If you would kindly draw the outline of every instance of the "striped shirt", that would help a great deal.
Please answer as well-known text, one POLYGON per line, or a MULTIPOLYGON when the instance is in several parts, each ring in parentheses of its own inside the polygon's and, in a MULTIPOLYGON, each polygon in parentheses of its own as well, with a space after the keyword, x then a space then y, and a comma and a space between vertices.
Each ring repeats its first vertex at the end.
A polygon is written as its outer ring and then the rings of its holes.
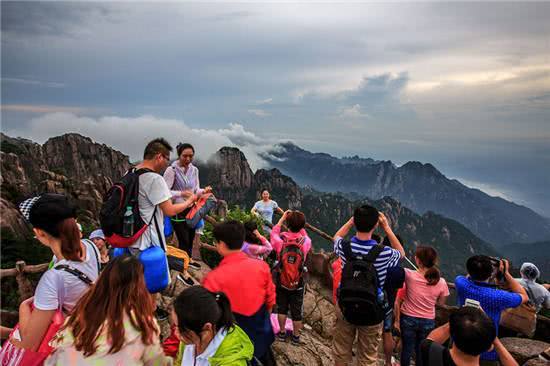
MULTIPOLYGON (((378 256, 374 264, 377 271, 379 286, 383 287, 385 282, 387 269, 399 265, 399 261, 401 258, 400 252, 396 250, 386 246, 378 256)), ((370 240, 362 241, 353 236, 351 239, 351 245, 352 253, 356 255, 367 255, 374 246, 378 244, 375 240, 370 240)), ((342 260, 342 268, 344 268, 346 261, 342 246, 342 242, 343 238, 339 237, 336 237, 334 243, 334 251, 342 260)))

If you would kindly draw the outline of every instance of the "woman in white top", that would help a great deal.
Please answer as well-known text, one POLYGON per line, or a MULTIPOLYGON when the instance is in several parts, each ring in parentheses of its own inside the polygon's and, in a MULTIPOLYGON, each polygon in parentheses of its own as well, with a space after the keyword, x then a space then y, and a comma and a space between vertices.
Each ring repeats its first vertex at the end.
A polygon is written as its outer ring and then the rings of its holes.
MULTIPOLYGON (((174 203, 182 202, 194 194, 199 196, 206 193, 211 193, 212 190, 210 186, 200 189, 199 174, 198 168, 192 164, 195 152, 194 148, 190 143, 177 144, 177 148, 178 159, 175 161, 165 170, 164 177, 168 187, 171 191, 174 203)), ((189 227, 185 221, 185 214, 172 216, 172 223, 178 242, 179 248, 186 251, 191 259, 192 257, 192 250, 195 233, 195 229, 189 227)), ((191 260, 190 265, 194 267, 201 267, 191 260)))
POLYGON ((277 202, 270 199, 270 192, 266 189, 261 192, 261 200, 256 202, 254 206, 251 210, 251 213, 255 214, 260 216, 264 223, 263 228, 264 232, 270 234, 272 229, 266 223, 272 224, 273 215, 276 211, 283 216, 284 212, 278 205, 277 202))
POLYGON ((61 309, 66 313, 70 312, 80 298, 89 288, 91 284, 98 277, 99 269, 99 256, 92 243, 80 241, 80 233, 75 220, 76 216, 76 207, 70 204, 66 196, 48 193, 27 200, 20 204, 19 208, 24 217, 32 224, 35 236, 42 244, 50 248, 54 255, 54 266, 43 274, 36 289, 34 297, 28 299, 21 303, 19 310, 19 327, 20 341, 10 340, 13 344, 19 347, 36 351, 39 346, 55 314, 56 310, 61 309))

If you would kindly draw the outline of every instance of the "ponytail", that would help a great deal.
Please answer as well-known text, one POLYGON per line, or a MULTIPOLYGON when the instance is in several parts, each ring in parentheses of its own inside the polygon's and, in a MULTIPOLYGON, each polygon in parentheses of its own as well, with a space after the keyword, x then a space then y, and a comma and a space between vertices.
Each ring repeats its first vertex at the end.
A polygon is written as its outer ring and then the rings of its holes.
POLYGON ((59 222, 56 226, 57 235, 61 242, 61 251, 65 259, 75 261, 81 261, 82 254, 82 250, 80 238, 80 231, 74 218, 70 217, 63 220, 59 222))
POLYGON ((416 257, 422 265, 424 267, 427 269, 424 276, 427 281, 429 286, 434 286, 439 282, 441 275, 439 270, 436 265, 438 260, 438 256, 436 251, 433 247, 427 246, 418 246, 415 253, 416 257))
POLYGON ((216 328, 220 329, 224 327, 229 330, 234 327, 235 321, 234 315, 231 310, 230 302, 227 296, 222 292, 215 292, 217 293, 212 293, 221 311, 221 315, 219 319, 216 324, 216 328))
POLYGON ((201 286, 193 286, 182 291, 174 301, 174 310, 178 319, 178 327, 180 331, 190 330, 199 335, 206 323, 211 323, 218 330, 224 327, 229 330, 234 327, 235 321, 231 308, 229 300, 223 292, 211 292, 201 286))

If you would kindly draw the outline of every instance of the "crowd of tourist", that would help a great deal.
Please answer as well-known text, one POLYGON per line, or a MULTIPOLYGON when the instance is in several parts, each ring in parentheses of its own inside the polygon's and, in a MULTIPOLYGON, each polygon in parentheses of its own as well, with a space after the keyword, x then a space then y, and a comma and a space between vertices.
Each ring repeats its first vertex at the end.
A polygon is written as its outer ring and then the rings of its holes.
MULTIPOLYGON (((21 213, 32 226, 36 239, 51 250, 53 258, 50 268, 40 278, 33 297, 22 302, 19 308, 19 322, 15 329, 2 328, 2 336, 10 335, 0 351, 1 364, 90 365, 276 365, 271 345, 275 342, 288 342, 297 348, 302 346, 304 296, 307 284, 306 261, 313 244, 305 229, 307 219, 302 212, 294 210, 283 211, 265 189, 251 211, 261 221, 222 221, 213 227, 214 245, 222 260, 197 286, 187 273, 189 266, 201 268, 193 259, 193 246, 207 197, 212 197, 212 187, 200 188, 198 168, 192 164, 195 151, 191 144, 178 144, 176 161, 170 164, 171 145, 159 137, 145 147, 143 161, 129 172, 105 198, 117 201, 111 214, 120 221, 93 231, 86 240, 82 238, 76 221, 77 209, 66 196, 49 193, 27 199, 19 205, 21 213), (158 307, 159 293, 170 281, 169 268, 181 271, 180 280, 187 286, 166 310, 158 307), (178 248, 167 245, 165 215, 177 236, 178 248), (169 318, 172 334, 161 343, 159 322, 169 318), (281 214, 280 220, 272 226, 274 212, 281 214), (265 260, 271 253, 277 260, 271 265, 265 260), (275 335, 272 313, 279 330, 275 335)), ((419 245, 414 248, 414 269, 404 268, 405 249, 401 239, 394 233, 387 217, 373 206, 365 205, 356 208, 347 222, 334 234, 333 295, 336 319, 332 333, 332 355, 336 365, 368 365, 377 365, 379 350, 383 344, 385 366, 394 366, 395 335, 399 336, 401 346, 400 365, 409 366, 414 358, 416 365, 517 365, 499 340, 498 332, 502 314, 510 309, 531 306, 534 313, 550 305, 549 288, 537 283, 541 272, 531 263, 522 264, 520 279, 514 279, 510 273, 508 261, 475 254, 466 263, 467 275, 455 278, 458 310, 451 314, 448 322, 436 328, 436 306, 447 302, 450 288, 438 269, 438 252, 432 247, 419 245), (374 233, 377 228, 385 233, 384 239, 374 233)))

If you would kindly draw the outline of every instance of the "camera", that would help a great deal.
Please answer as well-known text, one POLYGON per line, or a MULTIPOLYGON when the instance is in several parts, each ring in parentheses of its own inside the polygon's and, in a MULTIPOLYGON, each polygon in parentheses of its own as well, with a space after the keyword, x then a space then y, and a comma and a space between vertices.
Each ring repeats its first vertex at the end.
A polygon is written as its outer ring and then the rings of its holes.
POLYGON ((502 261, 502 259, 497 257, 489 257, 491 261, 493 268, 493 277, 499 282, 503 282, 505 278, 505 273, 507 270, 506 265, 503 261, 503 265, 504 269, 502 272, 500 269, 500 265, 502 261))

